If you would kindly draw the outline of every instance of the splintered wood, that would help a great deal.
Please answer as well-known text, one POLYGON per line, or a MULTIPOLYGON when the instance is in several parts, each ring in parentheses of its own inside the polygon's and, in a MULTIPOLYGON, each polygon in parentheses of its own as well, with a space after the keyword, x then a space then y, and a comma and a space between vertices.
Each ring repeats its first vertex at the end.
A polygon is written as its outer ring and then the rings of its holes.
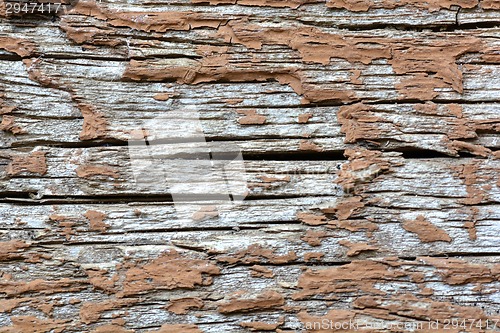
POLYGON ((0 3, 0 333, 91 332, 95 333, 354 332, 491 332, 500 330, 500 32, 500 2, 491 0, 399 0, 183 0, 138 2, 82 0, 68 2, 60 12, 25 13, 21 4, 11 0, 0 3))

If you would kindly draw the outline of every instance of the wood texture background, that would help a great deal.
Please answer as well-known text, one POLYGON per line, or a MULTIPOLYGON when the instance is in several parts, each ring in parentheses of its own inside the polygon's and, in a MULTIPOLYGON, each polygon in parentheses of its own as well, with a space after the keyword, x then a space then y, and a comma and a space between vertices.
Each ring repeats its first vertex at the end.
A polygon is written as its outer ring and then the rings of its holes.
MULTIPOLYGON (((127 332, 334 332, 328 327, 310 330, 310 325, 328 320, 378 326, 362 332, 409 332, 396 324, 421 324, 417 332, 492 332, 500 318, 500 27, 500 1, 492 0, 379 0, 178 0, 141 2, 80 0, 73 9, 59 16, 6 17, 5 2, 0 4, 0 333, 70 332, 122 333, 127 332), (185 203, 185 216, 176 212, 168 186, 145 188, 135 184, 127 143, 133 131, 149 120, 196 105, 208 141, 216 141, 219 153, 236 146, 243 152, 249 193, 242 205, 212 202, 200 209, 196 203, 185 203), (428 326, 429 321, 441 323, 437 329, 428 326), (467 326, 454 328, 452 320, 467 326)), ((184 146, 171 143, 163 154, 174 157, 183 152, 184 146)))

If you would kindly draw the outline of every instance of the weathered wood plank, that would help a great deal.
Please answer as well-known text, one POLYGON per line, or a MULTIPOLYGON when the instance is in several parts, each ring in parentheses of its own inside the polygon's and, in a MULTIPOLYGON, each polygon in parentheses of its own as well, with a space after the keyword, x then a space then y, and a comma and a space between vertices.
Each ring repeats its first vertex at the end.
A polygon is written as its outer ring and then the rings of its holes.
MULTIPOLYGON (((0 215, 3 221, 0 227, 5 233, 0 239, 6 241, 13 239, 24 239, 32 245, 35 254, 37 244, 66 244, 71 247, 80 244, 114 244, 161 245, 167 243, 204 252, 210 252, 233 256, 244 247, 257 246, 294 252, 295 256, 291 261, 304 262, 311 251, 323 254, 320 261, 331 262, 344 261, 356 256, 364 257, 460 254, 499 253, 499 205, 469 206, 458 205, 454 200, 434 199, 440 205, 453 205, 457 207, 438 210, 422 207, 412 212, 403 208, 368 205, 346 220, 318 215, 316 207, 332 207, 342 202, 337 198, 310 198, 302 200, 275 200, 250 202, 234 206, 214 203, 183 205, 182 207, 162 204, 96 205, 17 206, 4 204, 0 205, 0 215), (470 230, 467 226, 474 218, 475 238, 470 239, 470 230), (432 229, 441 234, 433 239, 432 229), (476 211, 475 216, 471 218, 471 209, 476 211), (411 228, 412 223, 418 227, 417 231, 411 228), (318 217, 313 223, 312 215, 318 217)), ((261 258, 258 263, 267 264, 267 259, 261 258)), ((427 201, 420 198, 420 203, 427 201)))
MULTIPOLYGON (((221 262, 194 252, 178 250, 169 246, 108 247, 87 247, 77 246, 61 257, 48 246, 44 249, 49 255, 43 261, 47 263, 43 278, 37 281, 29 272, 37 264, 25 263, 26 270, 18 270, 14 262, 5 262, 3 266, 12 273, 2 278, 3 292, 10 296, 17 296, 16 303, 4 303, 9 314, 0 314, 2 322, 10 329, 18 325, 13 319, 27 306, 42 310, 37 317, 70 332, 86 330, 114 322, 115 333, 123 326, 142 332, 173 323, 196 324, 202 332, 219 332, 223 330, 245 332, 240 323, 250 321, 276 322, 283 329, 305 329, 307 324, 326 317, 338 321, 354 321, 411 322, 425 322, 429 320, 462 319, 497 319, 495 312, 499 305, 494 292, 498 287, 498 263, 485 257, 456 259, 422 257, 406 260, 390 259, 358 260, 339 266, 324 266, 306 267, 294 265, 238 266, 220 268, 221 262), (476 308, 477 302, 491 305, 483 310, 476 308), (414 311, 419 314, 409 318, 406 314, 414 311), (48 310, 41 305, 49 304, 48 310), (320 287, 323 283, 330 287, 320 287), (148 261, 144 258, 156 258, 148 261)), ((468 328, 467 332, 485 332, 485 328, 468 328)), ((257 248, 251 254, 258 256, 267 252, 257 248)))
MULTIPOLYGON (((498 327, 500 275, 500 223, 499 55, 498 3, 490 0, 454 1, 189 0, 151 1, 146 3, 81 0, 71 12, 55 17, 0 18, 0 332, 188 333, 253 332, 331 332, 333 323, 380 324, 366 332, 402 332, 401 324, 409 323, 416 332, 490 332, 498 327), (239 182, 242 175, 247 183, 246 201, 215 200, 214 194, 228 194, 228 181, 239 182), (211 173, 196 157, 206 157, 209 148, 218 171, 211 173), (156 133, 152 124, 158 118, 179 122, 156 133), (131 152, 125 144, 133 136, 148 145, 131 152), (138 167, 151 161, 142 182, 136 182, 138 167), (241 151, 246 162, 221 168, 241 151), (190 136, 207 139, 210 144, 177 142, 190 136), (200 118, 192 128, 189 108, 194 106, 200 118), (186 201, 175 195, 187 193, 205 196, 186 201), (465 327, 453 327, 451 320, 466 321, 465 327), (198 123, 205 135, 192 135, 198 123), (193 157, 186 166, 180 158, 193 157)), ((0 17, 6 14, 1 2, 0 17)))
MULTIPOLYGON (((445 158, 423 159, 402 159, 398 153, 388 153, 377 158, 375 152, 368 153, 366 160, 367 166, 351 173, 350 169, 354 162, 335 161, 244 161, 244 170, 238 165, 229 164, 226 171, 228 179, 236 179, 243 174, 248 183, 249 197, 263 195, 330 195, 344 192, 336 182, 356 182, 360 179, 372 181, 367 184, 368 191, 379 192, 399 191, 410 194, 459 198, 468 198, 472 193, 467 179, 474 177, 475 186, 484 193, 479 202, 499 202, 499 186, 496 180, 500 167, 500 161, 496 159, 449 159, 445 158), (345 172, 338 180, 338 172, 345 172)), ((225 184, 216 179, 223 170, 216 170, 207 173, 205 163, 192 163, 192 169, 184 175, 177 168, 185 164, 185 159, 175 158, 180 150, 171 149, 169 144, 152 146, 156 149, 139 149, 136 162, 153 163, 145 174, 134 174, 128 147, 62 148, 41 147, 30 152, 11 152, 4 157, 4 164, 0 166, 2 183, 1 191, 17 193, 39 193, 39 197, 52 195, 65 196, 92 195, 169 194, 168 183, 171 176, 178 177, 172 184, 189 187, 213 181, 214 191, 225 184), (142 176, 153 179, 159 183, 143 187, 136 180, 142 176)), ((194 188, 192 193, 208 193, 206 187, 194 188)), ((186 144, 174 144, 179 148, 186 149, 186 144)))
MULTIPOLYGON (((317 32, 324 35, 325 42, 307 52, 307 47, 318 38, 312 32, 297 41, 293 52, 288 45, 270 36, 269 41, 263 40, 263 46, 256 49, 252 42, 262 37, 260 32, 249 32, 248 41, 243 41, 244 47, 234 43, 227 46, 195 46, 196 59, 190 59, 190 54, 183 55, 179 54, 177 58, 133 60, 124 68, 126 63, 117 62, 111 66, 98 61, 61 61, 45 59, 32 65, 31 69, 43 82, 43 77, 68 88, 77 83, 78 71, 81 76, 100 80, 175 81, 190 83, 225 81, 237 82, 274 80, 291 85, 295 91, 311 102, 334 101, 421 99, 488 101, 497 99, 495 82, 496 60, 493 50, 498 44, 494 31, 489 30, 471 33, 462 32, 428 33, 423 39, 421 34, 409 32, 389 32, 382 30, 344 33, 340 30, 330 29, 321 29, 317 32), (441 56, 448 58, 447 70, 437 71, 437 64, 432 64, 432 59, 415 59, 405 53, 404 49, 411 49, 426 55, 441 48, 449 47, 457 52, 441 56), (333 44, 342 36, 347 40, 342 47, 347 53, 337 53, 333 44), (459 57, 468 54, 476 56, 465 58, 465 62, 484 63, 459 67, 455 63, 460 63, 459 57), (480 83, 479 76, 492 76, 488 87, 480 83), (192 77, 185 82, 183 77, 188 71, 192 77), (425 77, 426 71, 438 73, 425 77), (72 83, 68 82, 64 77, 72 77, 72 83), (90 72, 88 66, 98 67, 90 72), (161 71, 165 68, 171 68, 171 72, 161 71), (490 90, 488 95, 484 94, 484 90, 490 90), (408 40, 413 40, 412 45, 408 45, 408 40), (412 79, 417 86, 411 86, 412 79), (147 67, 148 71, 140 72, 147 67), (316 56, 308 52, 315 52, 316 56)), ((303 26, 293 26, 289 28, 305 35, 308 30, 303 26)), ((273 31, 266 24, 260 29, 273 31)), ((235 25, 232 30, 243 28, 235 25)))
MULTIPOLYGON (((345 135, 347 143, 362 140, 380 142, 385 149, 419 148, 454 155, 458 152, 451 140, 465 140, 472 144, 483 144, 488 148, 499 148, 498 140, 488 138, 488 132, 498 132, 499 112, 497 104, 386 104, 300 108, 300 99, 288 88, 275 84, 232 84, 191 86, 155 84, 119 83, 113 80, 112 73, 123 68, 118 62, 114 68, 101 62, 98 67, 72 66, 72 70, 81 69, 86 77, 79 83, 68 83, 78 96, 89 96, 75 105, 71 94, 63 90, 41 88, 29 80, 23 64, 1 61, 3 71, 10 74, 3 79, 5 116, 3 122, 4 133, 1 137, 4 145, 23 145, 47 142, 54 143, 76 143, 82 138, 99 137, 118 140, 129 140, 131 132, 157 117, 179 117, 184 112, 184 108, 195 107, 199 112, 201 124, 207 138, 234 140, 253 139, 317 139, 329 140, 325 145, 317 144, 319 150, 340 151, 347 147, 340 142, 345 135), (85 123, 97 122, 101 118, 101 126, 88 133, 81 130, 85 123), (108 96, 107 91, 115 91, 113 96, 108 96), (89 102, 93 111, 87 110, 89 102), (90 74, 95 77, 90 83, 90 74), (209 97, 204 94, 209 89, 209 97), (85 113, 82 121, 81 112, 85 113), (250 114, 258 115, 258 119, 250 114)), ((243 145, 252 145, 252 141, 244 141, 238 144, 250 152, 252 148, 243 145)), ((296 148, 287 148, 281 151, 300 151, 300 146, 289 145, 296 148)))

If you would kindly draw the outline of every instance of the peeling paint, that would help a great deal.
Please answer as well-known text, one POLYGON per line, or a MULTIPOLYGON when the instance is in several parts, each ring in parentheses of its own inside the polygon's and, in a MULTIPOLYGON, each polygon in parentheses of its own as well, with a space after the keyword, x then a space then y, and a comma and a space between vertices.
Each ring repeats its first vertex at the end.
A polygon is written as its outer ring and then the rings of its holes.
POLYGON ((38 151, 34 151, 27 155, 21 156, 13 156, 9 164, 6 169, 8 175, 12 176, 16 176, 20 174, 30 173, 33 174, 45 175, 48 169, 45 154, 46 156, 46 152, 38 151))
POLYGON ((426 220, 424 216, 420 215, 413 221, 405 221, 403 224, 403 228, 408 231, 416 234, 420 240, 425 243, 435 242, 439 241, 450 242, 452 241, 451 237, 442 229, 436 226, 430 222, 426 220))
POLYGON ((261 294, 255 295, 244 294, 244 293, 236 295, 232 298, 218 307, 218 311, 225 314, 229 313, 242 312, 250 312, 254 311, 274 309, 282 307, 285 303, 284 297, 281 294, 274 291, 266 291, 261 294))

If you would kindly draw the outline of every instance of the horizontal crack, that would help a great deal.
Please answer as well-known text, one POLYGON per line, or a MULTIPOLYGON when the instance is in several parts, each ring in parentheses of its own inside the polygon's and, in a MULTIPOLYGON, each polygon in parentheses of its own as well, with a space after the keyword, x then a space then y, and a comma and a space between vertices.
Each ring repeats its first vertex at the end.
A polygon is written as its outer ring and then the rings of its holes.
MULTIPOLYGON (((42 205, 65 204, 97 204, 142 203, 161 203, 174 205, 174 202, 171 195, 167 193, 158 195, 151 194, 137 195, 138 194, 130 195, 125 194, 115 195, 98 195, 92 196, 88 195, 76 196, 45 196, 40 199, 32 199, 28 193, 21 192, 19 193, 13 193, 3 194, 3 197, 0 197, 0 203, 7 203, 21 205, 42 205)), ((333 194, 317 194, 311 195, 307 194, 301 195, 285 194, 283 195, 252 195, 245 198, 243 202, 266 200, 295 199, 307 197, 331 197, 333 194)), ((216 199, 210 199, 210 195, 206 194, 206 200, 192 201, 180 201, 176 200, 175 204, 193 204, 191 205, 203 204, 210 205, 217 201, 216 199)))

